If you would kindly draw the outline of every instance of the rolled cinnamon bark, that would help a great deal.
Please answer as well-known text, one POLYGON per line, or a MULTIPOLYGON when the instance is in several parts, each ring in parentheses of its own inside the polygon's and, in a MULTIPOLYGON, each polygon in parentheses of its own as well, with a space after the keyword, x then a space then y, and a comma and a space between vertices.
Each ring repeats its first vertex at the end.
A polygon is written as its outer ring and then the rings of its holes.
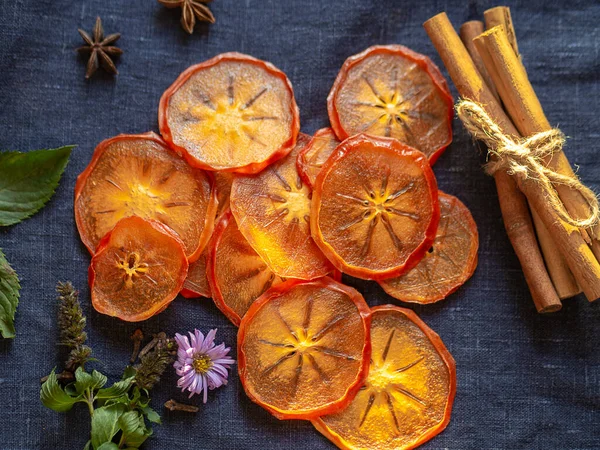
MULTIPOLYGON (((546 270, 542 256, 538 247, 526 200, 513 179, 505 172, 497 171, 494 176, 506 231, 520 263, 534 302, 539 312, 552 312, 560 309, 562 305, 546 270)), ((460 95, 474 100, 486 105, 491 104, 496 105, 498 114, 493 117, 506 128, 512 125, 476 68, 466 49, 449 21, 445 13, 441 13, 423 24, 426 30, 439 53, 460 95)))
MULTIPOLYGON (((514 52, 514 47, 503 25, 491 29, 484 33, 474 41, 490 75, 495 83, 507 110, 517 128, 523 136, 528 136, 543 131, 551 130, 551 126, 544 113, 538 98, 529 80, 525 69, 514 52)), ((590 211, 588 204, 579 192, 567 186, 558 184, 555 187, 568 212, 576 218, 588 216, 590 211)), ((561 151, 547 157, 544 162, 556 172, 572 177, 575 175, 565 153, 561 151)), ((596 226, 594 230, 582 230, 583 239, 594 248, 596 257, 600 251, 599 230, 596 226)))
MULTIPOLYGON (((484 105, 486 111, 505 134, 519 137, 520 135, 498 102, 490 92, 475 67, 470 57, 444 12, 425 22, 425 28, 443 60, 458 90, 462 96, 478 102, 484 105)), ((550 207, 551 203, 547 193, 540 188, 535 180, 514 177, 520 189, 540 216, 545 225, 555 238, 557 244, 577 281, 590 301, 595 300, 600 297, 600 266, 578 230, 560 220, 554 209, 550 207)))

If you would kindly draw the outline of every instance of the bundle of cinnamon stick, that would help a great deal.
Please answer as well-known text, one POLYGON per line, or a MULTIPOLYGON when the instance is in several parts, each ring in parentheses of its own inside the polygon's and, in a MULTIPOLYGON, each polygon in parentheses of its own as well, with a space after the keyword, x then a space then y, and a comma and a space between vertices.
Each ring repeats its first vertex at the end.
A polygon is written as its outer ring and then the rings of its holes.
MULTIPOLYGON (((522 268, 537 310, 541 313, 557 311, 562 307, 561 300, 583 292, 590 302, 600 298, 600 226, 596 224, 587 228, 579 228, 558 213, 553 197, 559 198, 560 206, 576 219, 588 217, 598 208, 581 191, 562 183, 551 184, 550 193, 536 178, 505 170, 497 170, 493 174, 506 230, 522 268)), ((461 97, 480 106, 501 132, 515 141, 552 130, 529 80, 520 56, 509 8, 501 6, 486 11, 484 15, 485 25, 480 21, 469 21, 462 25, 459 37, 445 13, 439 14, 425 22, 424 26, 449 73, 461 97)), ((577 179, 565 154, 559 149, 542 158, 543 166, 557 174, 577 179)))

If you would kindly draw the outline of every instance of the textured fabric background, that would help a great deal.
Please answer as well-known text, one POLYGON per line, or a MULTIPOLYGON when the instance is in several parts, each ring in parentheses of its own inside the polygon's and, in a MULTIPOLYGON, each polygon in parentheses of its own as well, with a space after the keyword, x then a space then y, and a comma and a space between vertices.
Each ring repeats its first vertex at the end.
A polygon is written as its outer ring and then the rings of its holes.
MULTIPOLYGON (((179 10, 168 10, 152 0, 0 0, 0 148, 24 150, 78 144, 54 199, 38 215, 23 223, 0 231, 0 245, 22 278, 22 298, 16 319, 18 334, 14 341, 0 340, 0 449, 81 449, 89 436, 89 416, 83 405, 64 415, 46 410, 39 401, 39 378, 59 363, 54 286, 58 280, 72 280, 79 289, 88 320, 90 341, 101 369, 115 381, 130 356, 130 335, 136 327, 93 312, 86 284, 89 256, 77 236, 73 217, 72 198, 76 176, 87 164, 97 143, 116 134, 157 130, 157 104, 162 93, 185 68, 221 52, 236 50, 269 60, 287 73, 295 88, 304 133, 327 125, 326 96, 344 59, 373 44, 402 43, 440 62, 421 25, 424 20, 445 9, 456 26, 468 19, 479 18, 493 1, 435 0, 215 0, 211 6, 218 22, 213 26, 200 25, 193 36, 186 35, 179 26, 179 10), (120 47, 126 52, 118 63, 119 74, 115 79, 102 73, 89 81, 84 80, 85 64, 73 50, 82 43, 76 28, 92 29, 97 14, 103 18, 106 33, 121 32, 120 47)), ((474 214, 480 233, 479 267, 471 280, 449 299, 430 307, 412 307, 443 339, 457 362, 458 388, 452 419, 446 431, 423 447, 428 448, 475 449, 583 449, 600 448, 600 302, 591 305, 581 296, 565 302, 562 312, 545 316, 536 314, 518 264, 504 231, 492 179, 481 173, 481 157, 459 123, 455 122, 455 141, 434 167, 440 188, 461 198, 474 214)), ((586 183, 600 190, 599 130, 598 125, 600 86, 600 5, 597 0, 524 0, 511 3, 521 49, 533 83, 551 122, 559 125, 570 138, 566 152, 586 183)), ((172 370, 153 394, 153 406, 163 414, 164 423, 147 442, 146 449, 328 449, 334 447, 305 421, 278 421, 246 398, 234 370, 229 386, 209 394, 209 401, 196 416, 164 412, 161 405, 169 398, 186 399, 175 387, 176 376, 172 370)), ((207 299, 189 300, 178 298, 163 314, 141 324, 145 333, 219 328, 218 338, 235 348, 236 330, 207 299)), ((394 302, 374 283, 347 279, 373 305, 394 302)))

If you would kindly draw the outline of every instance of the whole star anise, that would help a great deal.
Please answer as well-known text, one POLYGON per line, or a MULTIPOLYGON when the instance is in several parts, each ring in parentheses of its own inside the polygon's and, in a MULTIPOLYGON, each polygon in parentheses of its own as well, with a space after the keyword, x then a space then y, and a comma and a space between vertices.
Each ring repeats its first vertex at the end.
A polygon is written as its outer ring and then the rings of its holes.
POLYGON ((86 70, 86 79, 89 79, 96 71, 100 65, 108 72, 114 75, 119 74, 111 57, 120 56, 123 52, 123 50, 113 45, 120 37, 119 33, 112 34, 105 37, 101 19, 97 17, 93 32, 93 37, 81 29, 77 29, 86 44, 76 50, 81 53, 89 54, 89 58, 86 70))
POLYGON ((159 0, 157 1, 168 8, 172 8, 181 7, 182 9, 181 25, 187 33, 192 34, 197 20, 215 23, 215 19, 214 16, 210 10, 205 4, 210 2, 213 0, 159 0))

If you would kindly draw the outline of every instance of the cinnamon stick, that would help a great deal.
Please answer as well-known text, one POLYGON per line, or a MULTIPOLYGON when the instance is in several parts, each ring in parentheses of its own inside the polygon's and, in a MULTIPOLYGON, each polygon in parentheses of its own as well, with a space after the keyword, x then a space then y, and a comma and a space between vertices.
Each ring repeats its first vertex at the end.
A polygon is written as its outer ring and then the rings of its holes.
POLYGON ((492 94, 499 99, 499 97, 492 80, 489 75, 473 41, 472 40, 484 32, 484 25, 482 21, 473 20, 464 23, 460 28, 460 37, 472 59, 479 73, 488 86, 492 94))
MULTIPOLYGON (((526 200, 513 179, 506 172, 498 171, 494 175, 502 214, 507 234, 519 260, 537 310, 541 312, 549 312, 559 310, 562 305, 546 270, 542 256, 538 247, 526 200)), ((473 62, 444 12, 425 22, 424 26, 441 57, 460 95, 478 101, 483 104, 495 104, 499 110, 497 120, 507 127, 512 126, 510 120, 506 117, 486 83, 482 79, 473 62)))
MULTIPOLYGON (((534 210, 530 208, 534 227, 537 235, 539 244, 548 273, 560 300, 578 295, 581 291, 569 269, 564 258, 556 246, 549 232, 542 222, 541 219, 534 210)), ((482 33, 484 27, 482 21, 470 21, 463 24, 460 29, 460 36, 476 67, 495 97, 499 99, 493 80, 490 78, 486 68, 473 40, 482 33)))
MULTIPOLYGON (((551 130, 551 126, 544 113, 541 105, 529 80, 525 69, 514 52, 514 47, 509 39, 509 35, 503 27, 494 27, 479 38, 475 40, 475 44, 480 52, 486 53, 481 55, 500 93, 505 106, 514 123, 523 136, 528 136, 543 131, 551 130)), ((590 211, 587 203, 579 192, 564 185, 557 184, 556 189, 568 212, 575 217, 586 217, 590 211)), ((564 153, 560 151, 548 156, 544 161, 548 166, 557 172, 571 177, 575 176, 570 164, 564 153)), ((582 236, 587 243, 591 245, 597 258, 600 251, 599 226, 592 230, 581 230, 582 236)), ((514 35, 514 31, 509 34, 514 35)))
MULTIPOLYGON (((519 137, 519 133, 481 78, 466 50, 445 14, 441 13, 426 22, 425 28, 437 49, 462 96, 479 102, 484 105, 487 112, 505 134, 519 137)), ((543 222, 553 236, 568 265, 589 301, 597 300, 600 296, 600 265, 576 228, 572 227, 561 220, 554 209, 550 207, 551 201, 547 193, 540 188, 536 180, 520 177, 513 177, 520 189, 540 216, 543 222)))
POLYGON ((499 6, 489 9, 484 12, 484 18, 486 25, 486 29, 490 29, 497 26, 503 26, 510 44, 515 54, 519 60, 521 60, 521 56, 519 52, 518 47, 515 30, 513 24, 510 8, 506 6, 499 6))

